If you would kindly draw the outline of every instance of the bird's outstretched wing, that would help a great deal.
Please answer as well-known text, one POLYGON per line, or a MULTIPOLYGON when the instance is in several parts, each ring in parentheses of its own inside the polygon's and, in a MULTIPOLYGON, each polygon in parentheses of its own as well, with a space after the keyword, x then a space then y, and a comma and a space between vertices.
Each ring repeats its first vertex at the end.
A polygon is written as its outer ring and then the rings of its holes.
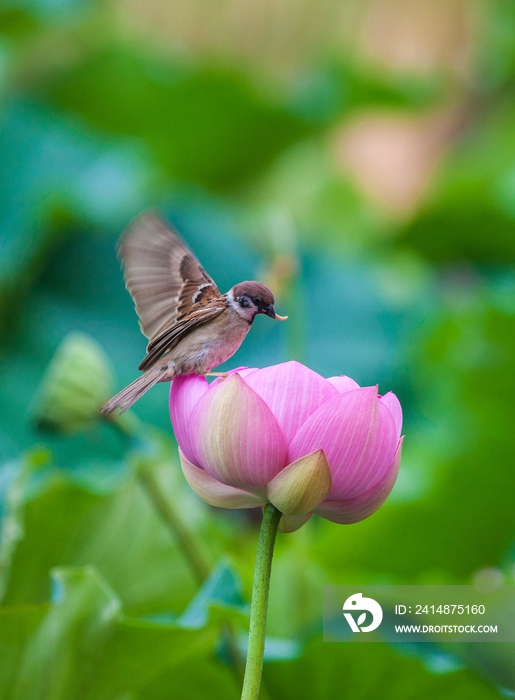
POLYGON ((147 356, 140 365, 140 369, 147 369, 170 347, 174 346, 191 329, 215 317, 227 307, 227 301, 221 294, 212 278, 207 274, 193 253, 165 221, 153 213, 144 213, 134 220, 120 239, 119 252, 123 267, 126 286, 133 298, 143 334, 148 338, 147 356))

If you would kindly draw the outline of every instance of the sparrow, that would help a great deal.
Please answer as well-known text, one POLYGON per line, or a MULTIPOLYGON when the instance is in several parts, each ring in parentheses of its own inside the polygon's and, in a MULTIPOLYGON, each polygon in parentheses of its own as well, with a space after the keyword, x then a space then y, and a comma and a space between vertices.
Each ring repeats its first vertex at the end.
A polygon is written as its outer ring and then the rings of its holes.
POLYGON ((172 381, 175 377, 195 374, 202 376, 213 374, 211 370, 229 359, 237 351, 249 331, 256 316, 262 314, 281 321, 288 319, 276 314, 274 307, 275 299, 269 288, 257 281, 242 281, 223 295, 191 251, 167 222, 152 213, 142 213, 123 233, 118 244, 118 253, 121 260, 126 286, 133 299, 142 333, 148 338, 147 353, 138 368, 143 374, 107 402, 100 410, 106 416, 119 407, 123 413, 157 382, 172 381))

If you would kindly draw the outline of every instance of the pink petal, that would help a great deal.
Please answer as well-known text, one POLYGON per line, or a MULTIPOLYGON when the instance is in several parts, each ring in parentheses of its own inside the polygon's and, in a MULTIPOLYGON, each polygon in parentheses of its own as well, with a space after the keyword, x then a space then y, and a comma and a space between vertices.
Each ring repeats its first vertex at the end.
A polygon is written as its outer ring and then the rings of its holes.
POLYGON ((360 388, 359 384, 349 377, 345 375, 340 376, 332 377, 327 380, 337 389, 339 393, 343 393, 347 391, 356 389, 360 388))
POLYGON ((395 394, 389 392, 383 396, 379 400, 388 408, 392 414, 396 425, 397 433, 397 439, 399 440, 401 435, 403 418, 402 409, 399 401, 395 394))
POLYGON ((196 463, 190 439, 190 434, 189 427, 191 414, 195 405, 199 400, 208 390, 208 384, 205 378, 197 375, 188 375, 190 376, 178 377, 171 382, 169 402, 171 420, 175 435, 177 441, 184 454, 191 462, 196 463))
POLYGON ((336 523, 348 524, 360 521, 374 513, 384 502, 390 493, 397 477, 401 456, 403 438, 399 443, 392 463, 380 481, 367 491, 352 499, 337 501, 325 501, 314 510, 317 514, 336 523))
POLYGON ((259 371, 258 368, 250 368, 242 366, 233 370, 229 370, 221 376, 213 378, 213 380, 209 382, 209 389, 216 387, 220 383, 226 380, 230 376, 237 373, 239 376, 244 377, 248 376, 248 375, 259 371))
POLYGON ((243 378, 251 374, 259 371, 259 368, 255 368, 241 367, 243 368, 239 368, 233 372, 236 372, 243 378))
POLYGON ((255 371, 256 368, 249 368, 246 366, 241 366, 227 371, 226 373, 229 375, 235 373, 237 373, 242 374, 240 373, 255 371))
POLYGON ((326 401, 336 395, 336 390, 325 378, 301 364, 294 361, 284 363, 264 368, 245 377, 245 381, 266 403, 275 417, 282 431, 287 445, 292 440, 295 434, 307 418, 320 406, 326 401))
POLYGON ((222 381, 216 381, 216 386, 209 390, 197 403, 192 413, 190 430, 193 452, 199 464, 218 480, 225 484, 265 493, 267 483, 285 466, 286 448, 282 434, 276 420, 265 402, 245 382, 237 373, 222 381))
POLYGON ((339 394, 322 405, 302 426, 292 441, 287 461, 293 461, 320 448, 324 450, 332 472, 332 487, 328 499, 337 500, 353 498, 368 490, 383 477, 392 461, 397 446, 396 429, 394 419, 389 409, 377 399, 377 387, 367 387, 339 394))
POLYGON ((246 508, 259 506, 264 504, 266 500, 255 495, 233 487, 221 483, 208 474, 207 472, 191 463, 179 449, 180 460, 184 475, 190 486, 195 493, 209 505, 231 509, 236 508, 246 508))

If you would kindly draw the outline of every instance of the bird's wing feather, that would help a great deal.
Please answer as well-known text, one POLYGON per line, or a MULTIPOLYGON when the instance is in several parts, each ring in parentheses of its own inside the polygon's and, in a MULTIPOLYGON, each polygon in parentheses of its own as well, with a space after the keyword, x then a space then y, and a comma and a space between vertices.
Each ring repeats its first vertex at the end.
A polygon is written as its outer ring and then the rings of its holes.
POLYGON ((212 318, 212 311, 216 305, 226 306, 226 300, 220 293, 216 285, 187 246, 164 220, 151 213, 144 213, 135 220, 121 237, 119 251, 123 266, 126 285, 134 301, 143 334, 150 340, 147 350, 151 350, 161 343, 161 339, 173 330, 174 325, 188 319, 191 312, 195 312, 195 325, 203 322, 196 313, 204 307, 209 310, 208 318, 212 318))
POLYGON ((143 361, 139 365, 138 369, 144 371, 148 369, 162 356, 164 352, 171 349, 177 345, 183 337, 195 328, 213 319, 224 311, 227 307, 224 299, 224 304, 217 303, 203 304, 199 304, 198 308, 191 310, 189 314, 179 320, 170 328, 165 330, 158 336, 154 337, 147 347, 147 354, 143 361))

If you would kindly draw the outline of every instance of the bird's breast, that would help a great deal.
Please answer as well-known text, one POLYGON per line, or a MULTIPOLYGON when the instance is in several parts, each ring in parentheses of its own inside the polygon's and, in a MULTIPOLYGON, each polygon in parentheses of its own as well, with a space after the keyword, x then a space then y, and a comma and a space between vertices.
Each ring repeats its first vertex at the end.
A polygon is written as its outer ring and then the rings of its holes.
POLYGON ((248 332, 250 327, 246 320, 241 318, 231 309, 209 322, 195 329, 182 340, 170 354, 175 362, 178 374, 184 374, 208 372, 232 357, 239 348, 248 332))

